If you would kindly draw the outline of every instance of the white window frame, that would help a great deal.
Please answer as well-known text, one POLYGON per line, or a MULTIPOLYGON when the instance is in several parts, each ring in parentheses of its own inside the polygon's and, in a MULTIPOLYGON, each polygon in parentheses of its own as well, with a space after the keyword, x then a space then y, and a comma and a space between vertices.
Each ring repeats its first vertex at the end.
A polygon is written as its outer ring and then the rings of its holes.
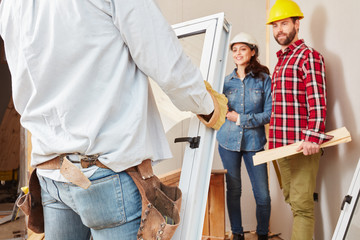
POLYGON ((341 240, 346 239, 346 235, 349 229, 354 212, 356 207, 359 202, 360 194, 360 158, 356 169, 346 197, 351 198, 351 200, 345 201, 345 197, 342 205, 342 209, 337 224, 336 228, 333 235, 332 240, 341 240))
MULTIPOLYGON (((182 191, 182 204, 180 213, 181 221, 179 226, 175 234, 172 239, 193 239, 191 240, 201 239, 208 191, 216 140, 216 131, 208 128, 201 124, 197 117, 191 117, 189 126, 188 137, 195 137, 200 136, 200 143, 198 148, 191 148, 186 145, 184 156, 179 186, 182 191)), ((225 19, 224 12, 213 15, 174 25, 173 28, 176 34, 179 38, 195 35, 201 33, 205 33, 204 43, 199 67, 204 79, 208 81, 216 91, 222 92, 224 79, 225 75, 231 26, 225 19)))

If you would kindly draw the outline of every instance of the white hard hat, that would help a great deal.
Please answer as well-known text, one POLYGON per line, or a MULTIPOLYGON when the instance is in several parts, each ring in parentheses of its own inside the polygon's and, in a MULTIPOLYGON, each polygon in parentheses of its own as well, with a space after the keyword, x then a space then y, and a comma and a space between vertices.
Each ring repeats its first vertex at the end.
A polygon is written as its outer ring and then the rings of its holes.
POLYGON ((238 34, 231 40, 230 45, 230 51, 231 49, 233 44, 238 43, 246 43, 258 47, 258 44, 255 38, 249 34, 244 32, 241 32, 238 34))

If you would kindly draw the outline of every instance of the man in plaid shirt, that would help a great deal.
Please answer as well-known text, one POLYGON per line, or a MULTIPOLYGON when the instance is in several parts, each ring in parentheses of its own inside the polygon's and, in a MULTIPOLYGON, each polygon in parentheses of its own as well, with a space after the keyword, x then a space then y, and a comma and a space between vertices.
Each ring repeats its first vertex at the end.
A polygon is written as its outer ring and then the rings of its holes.
POLYGON ((314 203, 313 194, 315 189, 320 157, 320 144, 332 138, 325 134, 326 100, 325 66, 323 56, 313 49, 304 44, 304 40, 298 38, 300 23, 303 15, 298 5, 290 0, 278 0, 271 9, 267 24, 273 25, 273 34, 275 39, 282 48, 277 52, 278 62, 274 70, 272 78, 272 95, 273 103, 269 134, 269 149, 275 148, 298 142, 303 141, 297 150, 303 152, 290 157, 283 158, 278 160, 280 168, 285 201, 290 204, 294 218, 291 240, 311 240, 314 232, 314 203))

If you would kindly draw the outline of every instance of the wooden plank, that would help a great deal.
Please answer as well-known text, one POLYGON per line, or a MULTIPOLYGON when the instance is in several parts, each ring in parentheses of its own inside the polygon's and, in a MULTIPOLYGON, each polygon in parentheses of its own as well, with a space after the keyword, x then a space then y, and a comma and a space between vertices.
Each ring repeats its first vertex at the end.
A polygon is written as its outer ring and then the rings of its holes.
POLYGON ((167 173, 159 175, 158 178, 165 184, 172 186, 178 186, 181 173, 181 169, 178 169, 171 171, 167 173))
POLYGON ((0 38, 0 63, 3 64, 7 64, 6 58, 5 54, 4 43, 1 37, 0 38))
MULTIPOLYGON (((265 52, 266 50, 265 57, 265 65, 269 67, 270 65, 270 26, 268 25, 266 25, 266 45, 265 52)), ((266 18, 267 20, 270 12, 270 0, 266 0, 266 18)))
POLYGON ((225 169, 212 169, 211 172, 211 174, 222 174, 222 175, 227 173, 227 170, 225 169))
POLYGON ((0 125, 0 167, 1 171, 10 171, 14 169, 18 169, 20 161, 20 115, 16 111, 14 107, 12 99, 11 98, 0 125))
POLYGON ((217 239, 221 238, 224 239, 225 235, 225 201, 224 178, 224 172, 219 174, 212 174, 211 177, 209 191, 208 199, 209 211, 209 223, 210 229, 209 236, 217 239))
POLYGON ((44 233, 40 234, 35 233, 29 229, 28 230, 28 238, 26 239, 31 240, 41 240, 45 239, 45 237, 44 233))
MULTIPOLYGON (((209 201, 207 201, 206 206, 204 221, 203 230, 202 235, 205 236, 209 236, 210 234, 210 230, 209 213, 209 201)), ((201 239, 205 240, 203 239, 209 239, 204 237, 201 239)))
MULTIPOLYGON (((225 239, 225 184, 224 175, 228 170, 220 169, 218 170, 212 170, 211 175, 208 196, 205 213, 203 229, 202 235, 202 240, 225 239)), ((172 184, 177 185, 180 178, 181 172, 181 168, 173 171, 158 176, 161 181, 166 184, 172 184)))
MULTIPOLYGON (((254 157, 253 156, 253 161, 255 166, 263 163, 279 159, 285 157, 297 154, 302 152, 304 151, 297 151, 296 149, 300 146, 302 142, 301 141, 293 144, 288 145, 281 147, 256 153, 254 157)), ((349 131, 344 127, 325 133, 329 135, 333 136, 333 139, 320 145, 321 148, 323 148, 337 145, 341 143, 346 143, 351 141, 351 137, 349 131)))
POLYGON ((27 145, 26 143, 27 148, 26 148, 27 164, 28 175, 30 178, 31 173, 34 169, 32 168, 30 164, 31 164, 31 157, 32 147, 31 138, 31 134, 28 130, 26 136, 27 140, 26 138, 27 145))
MULTIPOLYGON (((25 142, 26 149, 25 147, 26 163, 25 177, 26 179, 26 184, 27 186, 32 172, 35 169, 30 166, 31 162, 32 143, 31 140, 31 134, 30 132, 26 130, 26 138, 25 142)), ((37 234, 33 232, 29 229, 27 227, 28 235, 28 240, 41 240, 45 239, 45 235, 43 234, 37 234)))

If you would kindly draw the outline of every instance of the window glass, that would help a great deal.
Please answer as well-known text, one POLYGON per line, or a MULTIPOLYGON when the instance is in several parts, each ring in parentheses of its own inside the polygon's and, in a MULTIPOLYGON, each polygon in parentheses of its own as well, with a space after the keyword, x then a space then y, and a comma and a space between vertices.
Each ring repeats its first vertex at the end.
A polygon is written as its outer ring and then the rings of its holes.
POLYGON ((353 199, 353 201, 356 201, 352 215, 351 219, 350 219, 348 227, 348 231, 345 239, 351 240, 352 239, 357 239, 359 238, 360 228, 360 207, 358 206, 359 202, 359 199, 360 191, 357 196, 357 199, 353 199))
MULTIPOLYGON (((151 78, 150 81, 151 85, 160 115, 173 156, 173 160, 170 165, 168 160, 154 166, 154 170, 157 175, 160 175, 173 170, 181 168, 183 161, 185 148, 188 143, 174 143, 174 139, 180 137, 184 137, 188 135, 189 123, 190 117, 194 115, 193 113, 181 111, 177 108, 174 105, 169 98, 151 78)), ((199 67, 200 65, 204 42, 205 37, 205 33, 196 33, 190 36, 190 34, 180 38, 179 40, 186 54, 191 60, 193 64, 199 67)))

